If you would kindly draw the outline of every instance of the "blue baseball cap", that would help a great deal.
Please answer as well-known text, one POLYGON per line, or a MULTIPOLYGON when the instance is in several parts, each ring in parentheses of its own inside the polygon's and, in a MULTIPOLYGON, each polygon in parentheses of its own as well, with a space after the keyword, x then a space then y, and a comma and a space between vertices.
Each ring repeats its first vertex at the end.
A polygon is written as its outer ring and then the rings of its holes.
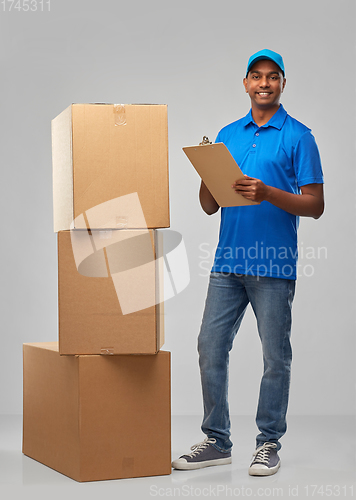
POLYGON ((246 77, 251 68, 257 61, 262 60, 270 60, 276 63, 278 67, 282 70, 283 76, 285 76, 285 71, 282 56, 275 52, 268 49, 264 49, 252 55, 249 59, 247 67, 246 75, 246 77))

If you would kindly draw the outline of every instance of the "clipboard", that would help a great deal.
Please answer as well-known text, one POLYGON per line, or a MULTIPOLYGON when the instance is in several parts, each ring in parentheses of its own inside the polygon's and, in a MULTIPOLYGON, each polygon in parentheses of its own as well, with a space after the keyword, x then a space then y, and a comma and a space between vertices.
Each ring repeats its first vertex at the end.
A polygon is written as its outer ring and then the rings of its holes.
POLYGON ((235 181, 244 178, 244 175, 224 143, 210 143, 205 136, 201 145, 186 147, 182 148, 184 152, 220 207, 240 206, 249 205, 257 205, 261 203, 248 200, 233 190, 231 186, 235 181))

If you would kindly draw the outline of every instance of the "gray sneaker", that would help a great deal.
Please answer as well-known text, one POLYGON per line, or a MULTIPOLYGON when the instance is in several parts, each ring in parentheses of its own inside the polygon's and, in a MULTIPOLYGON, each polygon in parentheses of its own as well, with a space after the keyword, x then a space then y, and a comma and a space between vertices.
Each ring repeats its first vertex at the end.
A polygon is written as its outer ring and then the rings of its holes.
POLYGON ((263 476, 275 474, 278 470, 280 466, 280 460, 276 448, 278 444, 267 442, 261 446, 257 448, 253 454, 253 459, 250 466, 248 471, 250 475, 259 476, 263 476))
POLYGON ((207 437, 204 441, 191 447, 192 453, 180 457, 172 462, 172 467, 176 469, 185 470, 198 469, 210 466, 229 464, 232 462, 231 456, 231 452, 221 452, 212 446, 216 441, 215 438, 211 438, 207 437))

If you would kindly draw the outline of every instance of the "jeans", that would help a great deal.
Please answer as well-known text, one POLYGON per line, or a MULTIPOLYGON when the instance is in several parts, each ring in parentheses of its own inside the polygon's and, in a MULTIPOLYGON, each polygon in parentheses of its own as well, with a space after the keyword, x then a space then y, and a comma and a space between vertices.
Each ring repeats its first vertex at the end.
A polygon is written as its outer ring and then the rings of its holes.
POLYGON ((229 353, 247 307, 250 302, 256 318, 259 336, 262 344, 264 370, 261 382, 256 421, 260 433, 256 439, 256 448, 266 442, 277 443, 277 452, 281 447, 279 440, 286 431, 286 416, 289 393, 292 352, 290 341, 291 327, 291 311, 295 288, 295 280, 224 273, 211 272, 204 313, 198 341, 199 362, 204 406, 204 414, 201 430, 208 436, 216 439, 215 448, 224 452, 230 451, 232 447, 230 436, 230 422, 228 400, 228 379, 229 353))

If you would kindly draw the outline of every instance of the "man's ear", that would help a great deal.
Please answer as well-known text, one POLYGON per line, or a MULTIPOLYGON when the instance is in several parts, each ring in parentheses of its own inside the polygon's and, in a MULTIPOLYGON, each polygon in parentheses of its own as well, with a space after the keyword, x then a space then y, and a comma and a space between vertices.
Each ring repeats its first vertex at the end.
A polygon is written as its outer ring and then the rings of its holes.
POLYGON ((283 81, 282 87, 282 91, 283 93, 286 83, 286 78, 284 78, 283 81))
POLYGON ((245 78, 247 77, 243 78, 243 84, 245 88, 246 94, 248 92, 247 87, 247 78, 245 78))

